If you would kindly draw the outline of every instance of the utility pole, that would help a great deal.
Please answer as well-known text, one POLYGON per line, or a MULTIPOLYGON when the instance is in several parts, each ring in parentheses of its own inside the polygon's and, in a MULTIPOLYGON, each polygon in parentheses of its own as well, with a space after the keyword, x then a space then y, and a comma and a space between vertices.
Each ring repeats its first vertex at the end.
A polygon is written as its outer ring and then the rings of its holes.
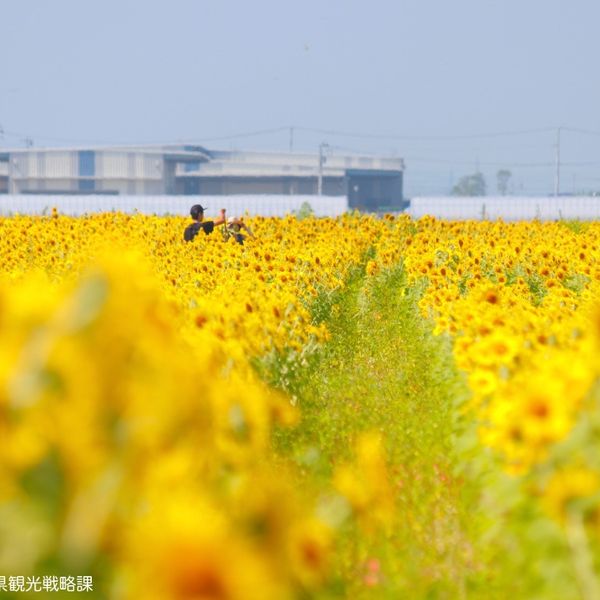
POLYGON ((290 153, 293 152, 294 134, 294 128, 293 126, 289 128, 289 151, 290 153))
POLYGON ((318 176, 317 195, 320 196, 322 195, 323 179, 323 167, 326 161, 326 158, 324 153, 325 149, 329 147, 329 146, 326 142, 322 142, 319 146, 319 163, 318 176))
POLYGON ((560 192, 560 141, 561 127, 557 127, 556 150, 556 163, 555 168, 556 166, 555 179, 555 188, 554 193, 555 197, 558 197, 560 192))

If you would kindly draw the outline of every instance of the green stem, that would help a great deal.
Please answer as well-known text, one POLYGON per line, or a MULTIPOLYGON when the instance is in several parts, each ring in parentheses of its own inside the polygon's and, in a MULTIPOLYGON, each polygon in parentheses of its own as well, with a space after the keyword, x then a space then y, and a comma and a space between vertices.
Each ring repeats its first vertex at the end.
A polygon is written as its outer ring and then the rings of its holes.
POLYGON ((600 600, 600 586, 597 578, 594 572, 592 556, 591 555, 582 515, 581 510, 572 510, 567 513, 566 534, 574 565, 576 576, 581 592, 581 596, 583 600, 600 600))

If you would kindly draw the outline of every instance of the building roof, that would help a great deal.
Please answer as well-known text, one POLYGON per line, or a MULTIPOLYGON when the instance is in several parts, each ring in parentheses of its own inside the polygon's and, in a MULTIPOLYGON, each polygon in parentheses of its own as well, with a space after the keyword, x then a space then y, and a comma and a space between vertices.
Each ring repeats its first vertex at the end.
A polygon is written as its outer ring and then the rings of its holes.
MULTIPOLYGON (((319 153, 303 153, 264 151, 235 151, 212 150, 197 144, 172 143, 168 144, 50 147, 5 148, 0 152, 7 160, 9 155, 18 154, 57 153, 89 151, 107 153, 137 153, 163 157, 167 160, 184 163, 200 163, 197 174, 208 174, 214 169, 214 175, 222 175, 222 166, 227 165, 228 169, 236 170, 243 174, 254 173, 258 170, 275 171, 280 174, 287 167, 298 174, 307 174, 309 170, 313 172, 318 165, 319 153)), ((402 158, 350 154, 346 155, 328 154, 325 158, 323 170, 329 173, 336 171, 342 173, 349 169, 360 170, 372 169, 398 171, 404 170, 404 162, 402 158)), ((186 175, 193 176, 194 171, 186 171, 186 175)))

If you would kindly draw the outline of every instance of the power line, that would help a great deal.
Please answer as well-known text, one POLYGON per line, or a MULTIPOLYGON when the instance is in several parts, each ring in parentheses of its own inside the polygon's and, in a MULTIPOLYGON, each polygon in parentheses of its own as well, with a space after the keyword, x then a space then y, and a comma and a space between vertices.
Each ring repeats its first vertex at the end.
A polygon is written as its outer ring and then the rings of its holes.
MULTIPOLYGON (((90 144, 106 144, 145 145, 139 142, 132 144, 125 142, 117 142, 113 140, 87 139, 77 139, 38 135, 34 135, 7 130, 3 130, 4 135, 8 137, 13 137, 21 139, 35 139, 65 143, 90 144)), ((285 131, 289 131, 289 127, 278 127, 276 128, 265 129, 219 136, 207 137, 202 138, 202 142, 211 141, 223 141, 244 138, 253 137, 285 131)), ((178 143, 199 143, 197 138, 180 139, 178 143)), ((165 144, 174 143, 171 141, 165 141, 161 142, 145 142, 152 144, 165 144)))
MULTIPOLYGON (((555 162, 524 163, 509 161, 500 162, 479 161, 479 166, 502 167, 527 168, 548 168, 557 166, 555 162)), ((418 162, 436 164, 442 164, 452 166, 472 166, 474 161, 460 160, 453 160, 404 156, 403 158, 408 162, 418 162)), ((600 167, 600 161, 565 162, 560 162, 561 167, 600 167)))
POLYGON ((97 140, 99 139, 91 140, 74 139, 55 137, 50 137, 39 135, 32 135, 27 133, 4 130, 4 136, 22 139, 32 138, 35 139, 65 143, 67 143, 98 144, 96 143, 111 144, 115 142, 104 140, 97 140))
POLYGON ((567 127, 562 127, 563 130, 582 134, 600 137, 600 132, 598 131, 584 129, 567 127))
MULTIPOLYGON (((495 138, 528 135, 542 133, 555 132, 556 128, 550 127, 515 130, 508 130, 484 133, 456 135, 417 135, 372 133, 294 126, 283 126, 217 136, 186 138, 180 139, 178 143, 198 143, 199 139, 203 141, 223 141, 246 138, 284 132, 289 132, 292 137, 294 131, 300 131, 324 135, 361 139, 409 141, 452 141, 495 138)), ((29 138, 66 143, 79 143, 126 144, 126 142, 115 142, 114 140, 66 138, 33 134, 8 130, 4 130, 4 135, 9 137, 24 138, 29 138)), ((568 127, 561 127, 565 131, 596 136, 600 136, 600 131, 568 127)), ((154 143, 161 144, 174 143, 170 141, 162 141, 160 142, 137 142, 134 144, 154 143)))
POLYGON ((296 127, 295 129, 307 132, 317 133, 323 135, 329 135, 343 137, 350 137, 360 139, 374 139, 407 140, 440 141, 447 141, 490 138, 534 134, 532 133, 555 132, 556 128, 550 127, 524 130, 506 131, 476 134, 458 135, 434 136, 421 135, 419 136, 412 135, 396 134, 375 134, 323 129, 300 127, 296 127))
POLYGON ((203 137, 202 140, 205 141, 214 141, 227 140, 250 137, 254 137, 267 134, 283 132, 284 131, 289 132, 290 127, 276 127, 278 128, 265 129, 242 133, 213 137, 203 137))
MULTIPOLYGON (((522 167, 527 168, 550 167, 555 165, 551 162, 529 163, 521 163, 509 161, 500 162, 478 161, 478 164, 482 166, 505 167, 522 167)), ((472 166, 474 161, 460 161, 444 159, 428 158, 404 156, 406 161, 433 163, 461 166, 467 165, 472 166)))

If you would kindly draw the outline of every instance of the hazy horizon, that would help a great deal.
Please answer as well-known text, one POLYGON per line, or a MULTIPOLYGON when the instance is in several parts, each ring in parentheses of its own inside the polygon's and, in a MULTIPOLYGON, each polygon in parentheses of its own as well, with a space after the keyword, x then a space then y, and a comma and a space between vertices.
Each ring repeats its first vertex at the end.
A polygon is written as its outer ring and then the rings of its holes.
POLYGON ((511 169, 514 193, 548 193, 553 191, 556 131, 561 126, 561 192, 600 190, 600 85, 594 73, 600 5, 593 1, 505 1, 457 0, 453 3, 406 1, 343 1, 290 3, 272 0, 209 3, 201 0, 94 2, 22 0, 2 3, 3 31, 0 40, 0 127, 0 147, 24 146, 29 137, 35 146, 51 146, 193 141, 211 148, 288 151, 293 126, 293 150, 317 153, 320 142, 329 142, 333 152, 353 152, 400 156, 406 158, 405 195, 446 193, 461 176, 479 169, 486 175, 489 193, 496 191, 495 172, 501 168, 511 169))

